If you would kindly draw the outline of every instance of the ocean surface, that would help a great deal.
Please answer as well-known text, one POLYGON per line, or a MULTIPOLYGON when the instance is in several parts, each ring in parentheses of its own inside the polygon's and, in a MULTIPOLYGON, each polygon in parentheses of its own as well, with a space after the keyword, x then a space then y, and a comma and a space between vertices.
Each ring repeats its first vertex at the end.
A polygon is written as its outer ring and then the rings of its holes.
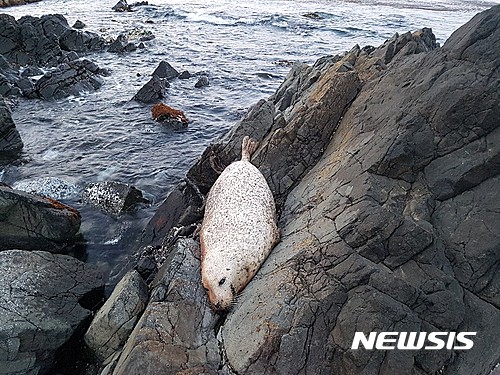
POLYGON ((91 54, 86 57, 112 72, 100 90, 57 101, 19 100, 13 116, 25 145, 22 160, 0 168, 0 180, 9 184, 40 177, 56 177, 78 186, 97 181, 113 180, 131 184, 142 190, 153 203, 133 213, 114 218, 73 198, 61 200, 76 207, 82 214, 81 231, 86 241, 85 260, 96 264, 109 276, 109 286, 116 283, 122 266, 137 247, 141 230, 173 186, 183 178, 188 168, 210 142, 230 129, 253 103, 272 94, 283 80, 293 63, 297 61, 312 63, 321 56, 343 53, 357 44, 378 46, 397 32, 402 33, 430 26, 441 44, 460 26, 478 12, 496 4, 491 1, 456 0, 448 1, 407 1, 391 0, 329 1, 255 0, 249 1, 151 0, 149 5, 136 7, 134 12, 118 13, 111 10, 117 1, 45 0, 37 3, 0 10, 18 18, 24 15, 63 14, 71 26, 78 19, 87 25, 85 30, 97 32, 107 38, 114 38, 124 32, 141 33, 152 32, 156 38, 146 43, 146 48, 129 53, 118 54, 105 52, 91 54), (191 122, 186 130, 174 131, 151 120, 150 107, 130 100, 143 85, 161 60, 166 60, 179 71, 187 70, 193 73, 206 72, 211 85, 201 89, 193 88, 197 78, 172 81, 164 102, 185 112, 191 122))

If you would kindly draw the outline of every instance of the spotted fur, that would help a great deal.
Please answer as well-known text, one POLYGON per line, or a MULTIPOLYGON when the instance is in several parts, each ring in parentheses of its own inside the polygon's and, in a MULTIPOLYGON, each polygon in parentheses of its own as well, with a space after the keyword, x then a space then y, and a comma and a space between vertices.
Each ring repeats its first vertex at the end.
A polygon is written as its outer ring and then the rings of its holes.
POLYGON ((250 163, 249 158, 256 148, 256 143, 245 136, 242 147, 242 160, 233 163, 224 170, 211 189, 207 198, 204 218, 200 234, 200 238, 202 258, 202 281, 213 307, 217 310, 225 310, 230 307, 235 297, 250 281, 267 257, 275 244, 279 241, 279 231, 276 224, 276 211, 273 196, 265 179, 258 169, 250 163))

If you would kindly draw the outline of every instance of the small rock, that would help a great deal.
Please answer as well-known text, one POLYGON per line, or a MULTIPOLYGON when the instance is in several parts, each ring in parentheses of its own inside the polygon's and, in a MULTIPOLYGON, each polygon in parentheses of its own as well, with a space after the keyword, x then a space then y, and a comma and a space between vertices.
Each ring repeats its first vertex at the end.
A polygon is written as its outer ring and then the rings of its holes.
POLYGON ((192 74, 188 71, 186 70, 182 72, 178 77, 180 79, 188 79, 192 77, 192 74))
POLYGON ((152 103, 157 102, 162 99, 165 95, 165 90, 170 86, 167 80, 158 77, 159 76, 154 75, 139 91, 133 98, 135 100, 144 103, 152 103))
POLYGON ((117 12, 128 12, 132 11, 131 7, 128 4, 126 0, 120 0, 115 6, 111 9, 117 12))
POLYGON ((179 72, 174 68, 167 62, 165 61, 161 61, 157 68, 155 70, 152 75, 161 78, 169 80, 175 78, 179 76, 179 72))
POLYGON ((76 29, 82 29, 86 27, 86 24, 83 22, 79 20, 78 20, 74 23, 73 28, 76 29))
POLYGON ((143 198, 142 192, 136 188, 127 184, 111 181, 106 182, 90 183, 85 189, 82 195, 82 201, 94 205, 111 214, 118 215, 132 209, 139 203, 150 203, 147 199, 143 198))
POLYGON ((169 106, 162 103, 156 103, 152 108, 152 117, 155 121, 170 125, 186 127, 188 123, 188 119, 182 111, 173 108, 169 106))
POLYGON ((148 297, 148 288, 142 278, 137 271, 133 270, 125 275, 117 285, 109 298, 96 314, 90 326, 84 336, 85 342, 101 360, 105 360, 123 346, 134 326, 139 316, 145 308, 148 297))
POLYGON ((124 52, 129 42, 128 41, 128 36, 125 34, 120 34, 110 45, 108 48, 108 51, 117 53, 124 52))
POLYGON ((200 88, 204 87, 209 86, 209 80, 207 76, 201 76, 198 80, 195 85, 196 88, 200 88))

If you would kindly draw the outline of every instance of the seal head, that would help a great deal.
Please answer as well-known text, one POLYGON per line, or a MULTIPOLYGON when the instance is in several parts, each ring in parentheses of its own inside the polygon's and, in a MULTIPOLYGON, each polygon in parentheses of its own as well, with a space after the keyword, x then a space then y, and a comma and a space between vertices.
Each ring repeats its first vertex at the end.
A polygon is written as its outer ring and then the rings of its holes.
POLYGON ((219 310, 226 310, 231 307, 237 294, 243 289, 255 274, 267 257, 274 246, 279 240, 279 231, 276 224, 276 212, 274 200, 272 193, 264 177, 256 167, 250 163, 249 159, 257 147, 257 143, 245 136, 242 146, 242 159, 229 165, 222 173, 212 187, 206 201, 205 214, 200 233, 200 240, 202 260, 201 269, 203 286, 207 291, 209 299, 214 309, 219 310))

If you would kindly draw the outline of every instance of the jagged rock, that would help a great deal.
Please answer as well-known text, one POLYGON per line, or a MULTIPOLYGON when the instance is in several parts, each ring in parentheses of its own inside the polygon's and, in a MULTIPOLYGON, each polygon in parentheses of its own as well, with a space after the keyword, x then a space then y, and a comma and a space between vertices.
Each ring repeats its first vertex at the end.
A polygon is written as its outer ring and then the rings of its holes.
POLYGON ((77 20, 72 27, 75 29, 82 29, 86 27, 86 24, 80 20, 77 20))
POLYGON ((137 49, 137 46, 133 43, 129 42, 128 37, 126 34, 121 34, 114 40, 108 48, 109 53, 110 52, 120 53, 125 52, 131 52, 137 49))
POLYGON ((82 31, 74 29, 68 29, 61 35, 59 39, 59 43, 62 49, 67 51, 82 52, 84 53, 92 51, 98 51, 103 49, 105 45, 105 41, 102 37, 95 33, 87 31, 82 31))
POLYGON ((150 374, 175 374, 187 368, 199 368, 199 373, 216 374, 218 365, 220 359, 217 342, 213 328, 218 319, 217 315, 210 310, 205 292, 201 284, 199 253, 198 244, 191 240, 180 240, 169 254, 169 259, 156 278, 149 303, 124 348, 113 372, 116 375, 139 373, 150 374))
POLYGON ((75 199, 80 197, 83 189, 76 185, 55 177, 43 177, 39 178, 27 179, 15 182, 12 186, 13 189, 20 190, 28 193, 42 195, 49 198, 57 200, 66 199, 75 199))
POLYGON ((150 203, 147 199, 143 198, 142 192, 136 188, 130 185, 118 182, 110 181, 102 182, 88 184, 82 195, 83 202, 94 205, 111 214, 117 215, 133 209, 140 203, 150 203))
POLYGON ((49 198, 33 195, 4 186, 0 186, 0 250, 13 249, 37 249, 51 251, 59 251, 67 245, 73 242, 74 238, 80 227, 80 214, 74 209, 49 198))
POLYGON ((132 11, 132 9, 128 4, 126 0, 119 0, 118 3, 113 6, 112 10, 116 11, 117 12, 128 12, 132 11))
POLYGON ((173 189, 173 190, 155 213, 144 230, 141 236, 141 243, 143 246, 150 245, 156 246, 161 245, 165 237, 170 233, 173 228, 187 226, 198 221, 203 217, 203 213, 201 209, 203 198, 189 183, 181 183, 173 189))
POLYGON ((42 76, 45 73, 40 68, 36 67, 28 67, 22 71, 21 76, 24 77, 42 76))
POLYGON ((47 100, 52 99, 58 99, 72 95, 78 95, 82 92, 87 91, 94 91, 100 88, 103 84, 102 80, 99 76, 100 70, 98 66, 88 60, 76 60, 61 64, 55 69, 48 72, 35 83, 35 90, 40 97, 47 100))
POLYGON ((64 16, 55 14, 38 17, 25 16, 17 20, 10 15, 2 14, 0 18, 0 53, 9 61, 17 65, 54 66, 69 59, 65 56, 70 52, 84 52, 101 50, 105 47, 104 39, 96 34, 71 28, 64 16))
POLYGON ((132 99, 147 104, 157 102, 164 98, 166 88, 170 87, 170 85, 166 79, 162 79, 155 75, 138 91, 138 93, 132 99))
MULTIPOLYGON (((214 367, 222 371, 255 374, 325 373, 352 374, 437 374, 450 375, 487 374, 500 360, 496 343, 500 334, 500 279, 498 270, 500 241, 495 230, 500 224, 498 133, 500 92, 500 6, 494 6, 455 32, 439 50, 429 30, 395 37, 379 48, 354 48, 345 55, 321 58, 314 66, 296 64, 285 81, 270 100, 259 102, 227 136, 209 147, 188 174, 190 188, 185 196, 169 197, 174 204, 163 206, 148 230, 151 238, 180 227, 178 219, 168 221, 169 213, 179 218, 190 207, 188 197, 198 190, 205 194, 221 170, 238 156, 242 135, 250 135, 262 142, 252 160, 264 173, 278 201, 282 238, 253 280, 249 283, 224 321, 219 321, 218 341, 221 359, 214 367), (374 351, 350 349, 356 331, 479 332, 470 351, 439 350, 431 352, 415 350, 374 351)), ((155 374, 155 367, 147 367, 147 354, 164 349, 155 342, 171 343, 180 330, 176 325, 160 320, 169 313, 152 311, 152 302, 131 336, 115 370, 116 375, 142 367, 144 374, 155 374)), ((183 248, 180 240, 165 262, 161 278, 175 281, 176 270, 185 265, 177 259, 190 259, 192 251, 183 248)), ((175 373, 181 365, 188 372, 199 365, 188 363, 183 341, 177 351, 170 351, 170 364, 156 363, 163 373, 175 373)), ((175 296, 186 317, 199 311, 198 298, 178 292, 186 285, 170 283, 168 296, 175 296)), ((195 263, 189 276, 194 280, 200 271, 195 263)), ((183 227, 196 223, 185 219, 183 227)), ((203 334, 203 327, 190 336, 203 334)))
POLYGON ((195 84, 196 89, 197 88, 201 88, 204 87, 209 86, 209 80, 207 76, 201 76, 195 84))
POLYGON ((188 79, 192 77, 192 74, 188 71, 187 70, 183 71, 183 72, 179 74, 178 78, 181 79, 188 79))
POLYGON ((437 176, 433 163, 442 169, 447 155, 458 151, 463 159, 471 142, 493 138, 498 126, 498 91, 500 55, 491 48, 500 42, 500 6, 478 16, 455 33, 440 50, 394 60, 383 76, 366 84, 343 117, 330 144, 321 159, 289 194, 280 219, 282 239, 259 272, 259 276, 248 285, 238 307, 227 317, 221 336, 229 365, 238 373, 265 373, 272 362, 274 373, 285 374, 298 367, 309 373, 352 373, 487 374, 498 361, 499 352, 491 347, 500 333, 498 260, 498 239, 489 228, 500 225, 499 202, 489 194, 498 183, 498 170, 487 167, 497 151, 491 150, 483 168, 474 168, 476 155, 470 154, 464 162, 471 167, 454 171, 467 174, 467 183, 450 188, 454 180, 447 180, 443 203, 435 198, 440 184, 429 185, 426 175, 437 176), (448 350, 437 351, 430 355, 423 351, 350 351, 354 332, 389 331, 477 331, 473 349, 458 354, 448 350), (252 337, 242 348, 241 337, 252 337))
POLYGON ((161 61, 158 66, 155 70, 152 75, 153 77, 156 76, 156 77, 169 80, 175 78, 179 76, 179 72, 174 68, 167 62, 165 61, 161 61))
POLYGON ((99 301, 104 284, 102 277, 93 267, 72 257, 39 251, 8 250, 0 253, 0 372, 4 374, 46 374, 51 365, 55 353, 84 323, 91 313, 89 306, 83 302, 99 301))
POLYGON ((122 347, 134 327, 148 300, 148 288, 147 286, 137 271, 133 270, 126 274, 116 286, 113 292, 107 301, 98 311, 84 336, 85 342, 100 359, 105 360, 122 347))
POLYGON ((5 99, 0 96, 0 157, 5 157, 16 153, 20 151, 23 147, 23 143, 21 139, 20 135, 12 119, 10 109, 5 101, 5 99))

